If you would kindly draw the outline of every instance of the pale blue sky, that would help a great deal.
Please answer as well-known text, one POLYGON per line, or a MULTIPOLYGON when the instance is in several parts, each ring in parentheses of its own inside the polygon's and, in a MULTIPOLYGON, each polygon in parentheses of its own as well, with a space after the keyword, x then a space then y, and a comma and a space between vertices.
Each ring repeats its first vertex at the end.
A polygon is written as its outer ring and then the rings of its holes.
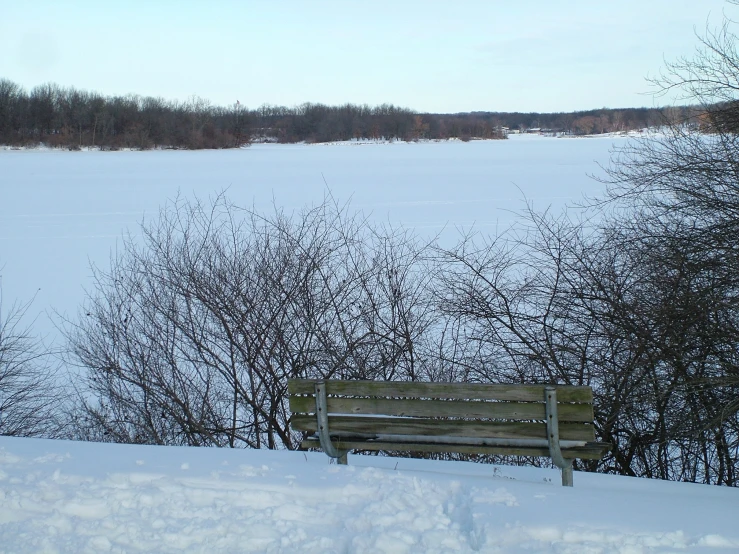
POLYGON ((670 99, 652 98, 644 76, 658 72, 665 59, 691 54, 697 43, 693 32, 720 22, 723 9, 730 15, 739 11, 722 0, 623 0, 351 1, 148 1, 0 0, 0 75, 28 88, 49 81, 112 95, 132 93, 184 100, 195 94, 223 106, 238 101, 252 108, 265 103, 291 106, 305 102, 377 104, 387 102, 429 112, 488 111, 567 111, 579 109, 665 105, 670 99))

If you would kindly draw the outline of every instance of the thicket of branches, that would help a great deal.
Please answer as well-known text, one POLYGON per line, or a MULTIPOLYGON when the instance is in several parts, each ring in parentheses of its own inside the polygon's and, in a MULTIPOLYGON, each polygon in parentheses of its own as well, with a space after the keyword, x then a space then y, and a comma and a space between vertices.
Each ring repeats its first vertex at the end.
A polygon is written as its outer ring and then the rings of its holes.
POLYGON ((128 240, 109 271, 97 272, 97 290, 79 323, 69 331, 73 360, 88 371, 78 421, 87 438, 140 443, 262 447, 293 447, 286 401, 286 378, 321 376, 349 379, 427 379, 424 355, 433 318, 426 289, 429 276, 417 272, 420 248, 405 232, 377 228, 328 201, 290 217, 278 210, 270 217, 232 206, 222 196, 209 204, 179 201, 162 210, 159 220, 144 228, 144 244, 128 240))
POLYGON ((625 227, 622 219, 607 220, 595 229, 567 218, 529 213, 527 228, 518 231, 517 236, 479 243, 470 237, 456 248, 443 253, 441 311, 454 322, 456 330, 454 366, 465 369, 460 378, 488 382, 536 382, 591 385, 594 391, 596 435, 614 446, 603 461, 580 463, 580 468, 635 476, 736 485, 739 467, 739 425, 736 381, 739 344, 735 295, 722 286, 715 265, 697 257, 691 260, 675 242, 646 233, 641 220, 625 227))
POLYGON ((739 426, 737 392, 739 329, 730 272, 707 251, 685 250, 679 240, 668 240, 634 210, 628 218, 601 214, 596 224, 528 212, 517 229, 496 238, 468 234, 453 249, 422 243, 403 230, 375 226, 331 200, 295 214, 266 215, 236 207, 221 197, 207 203, 179 200, 163 209, 158 219, 144 227, 144 242, 128 240, 108 270, 96 272, 96 287, 78 320, 68 327, 70 362, 83 370, 74 424, 76 438, 133 443, 288 448, 298 444, 289 429, 286 382, 289 377, 477 382, 588 384, 595 390, 597 438, 615 445, 603 461, 582 463, 579 468, 629 475, 736 485, 739 466, 739 426))

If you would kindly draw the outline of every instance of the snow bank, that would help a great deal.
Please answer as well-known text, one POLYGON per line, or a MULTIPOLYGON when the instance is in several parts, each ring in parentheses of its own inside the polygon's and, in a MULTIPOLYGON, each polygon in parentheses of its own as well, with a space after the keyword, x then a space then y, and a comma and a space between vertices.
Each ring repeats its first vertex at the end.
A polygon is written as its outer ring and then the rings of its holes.
POLYGON ((1 437, 0 442, 0 552, 226 552, 307 553, 588 552, 739 552, 739 489, 575 473, 575 488, 561 488, 556 470, 350 455, 348 467, 332 465, 324 454, 97 444, 1 437))

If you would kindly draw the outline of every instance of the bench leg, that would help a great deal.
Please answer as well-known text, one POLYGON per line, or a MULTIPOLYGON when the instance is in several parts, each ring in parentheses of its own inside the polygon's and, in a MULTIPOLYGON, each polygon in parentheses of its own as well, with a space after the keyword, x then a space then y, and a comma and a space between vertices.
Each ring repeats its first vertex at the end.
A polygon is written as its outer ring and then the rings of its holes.
POLYGON ((562 469, 562 485, 564 486, 573 487, 573 473, 572 460, 566 460, 570 462, 562 469))
POLYGON ((559 437, 557 399, 556 388, 548 385, 545 389, 545 412, 547 420, 547 431, 549 446, 549 451, 553 464, 560 468, 562 472, 562 485, 572 487, 573 485, 573 477, 572 460, 563 458, 559 442, 559 437))
POLYGON ((330 457, 336 459, 338 464, 343 465, 347 465, 347 455, 348 451, 335 447, 331 441, 329 430, 327 398, 326 390, 324 381, 317 381, 314 386, 315 392, 316 410, 319 439, 322 450, 330 457))

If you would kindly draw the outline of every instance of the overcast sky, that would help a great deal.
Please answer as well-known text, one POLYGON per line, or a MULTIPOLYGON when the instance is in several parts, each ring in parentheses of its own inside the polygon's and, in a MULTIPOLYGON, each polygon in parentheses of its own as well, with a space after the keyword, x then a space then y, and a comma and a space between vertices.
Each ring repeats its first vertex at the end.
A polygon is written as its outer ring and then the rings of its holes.
POLYGON ((645 76, 659 72, 664 60, 692 54, 696 45, 695 31, 720 22, 723 10, 734 16, 738 10, 721 0, 449 0, 233 1, 141 0, 117 1, 0 0, 0 75, 28 88, 48 81, 111 95, 132 93, 184 100, 195 94, 221 105, 239 102, 252 108, 264 104, 293 106, 307 101, 327 103, 392 103, 425 112, 492 111, 550 111, 664 105, 670 100, 652 97, 645 76))

